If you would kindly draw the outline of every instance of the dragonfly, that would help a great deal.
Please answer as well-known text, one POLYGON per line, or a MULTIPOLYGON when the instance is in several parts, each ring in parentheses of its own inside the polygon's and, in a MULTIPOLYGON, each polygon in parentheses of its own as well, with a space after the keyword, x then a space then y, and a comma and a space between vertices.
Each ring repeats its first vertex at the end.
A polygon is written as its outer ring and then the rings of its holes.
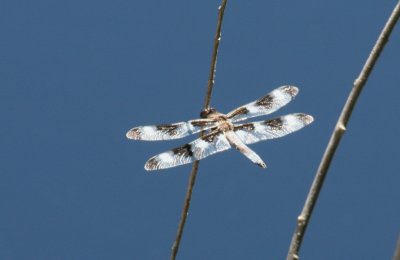
POLYGON ((271 114, 287 104, 295 98, 299 91, 297 87, 289 85, 285 85, 275 89, 261 98, 247 104, 239 107, 226 114, 221 113, 211 107, 204 110, 200 113, 200 118, 198 119, 170 124, 165 124, 134 127, 128 131, 126 135, 128 139, 136 140, 149 141, 171 140, 185 137, 189 135, 202 132, 203 135, 191 142, 154 156, 149 159, 145 164, 144 168, 149 171, 169 168, 194 162, 205 158, 216 153, 235 148, 254 163, 262 168, 266 168, 266 163, 260 158, 261 157, 246 145, 261 141, 273 139, 282 137, 298 130, 313 122, 314 118, 310 115, 302 113, 293 113, 267 120, 261 121, 236 124, 251 118, 271 114))

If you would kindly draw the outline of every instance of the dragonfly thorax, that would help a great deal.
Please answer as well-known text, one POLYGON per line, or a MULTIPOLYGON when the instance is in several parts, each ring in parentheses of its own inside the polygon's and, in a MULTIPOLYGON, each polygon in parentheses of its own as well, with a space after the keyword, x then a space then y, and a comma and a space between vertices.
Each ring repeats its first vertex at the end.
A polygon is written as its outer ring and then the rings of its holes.
POLYGON ((217 123, 217 125, 218 129, 219 129, 224 132, 231 131, 234 129, 234 125, 227 119, 226 118, 222 120, 218 120, 217 123))

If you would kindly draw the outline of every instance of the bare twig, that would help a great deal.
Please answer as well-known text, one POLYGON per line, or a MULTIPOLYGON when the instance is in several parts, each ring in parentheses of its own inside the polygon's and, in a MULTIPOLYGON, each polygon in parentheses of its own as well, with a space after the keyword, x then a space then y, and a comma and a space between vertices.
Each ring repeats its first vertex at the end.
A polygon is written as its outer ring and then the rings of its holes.
POLYGON ((357 100, 363 88, 366 83, 371 72, 384 47, 387 42, 392 31, 400 15, 400 2, 398 2, 382 31, 370 54, 358 78, 354 81, 352 89, 344 106, 325 151, 306 200, 305 204, 301 213, 297 220, 297 225, 292 238, 287 257, 287 260, 294 260, 299 259, 299 249, 314 207, 316 203, 329 167, 342 136, 346 130, 346 126, 348 122, 357 100))
MULTIPOLYGON (((214 40, 213 49, 212 55, 206 95, 204 105, 204 109, 208 108, 210 104, 212 91, 214 84, 216 68, 217 57, 219 44, 221 39, 221 28, 223 19, 224 11, 228 0, 222 0, 222 2, 218 9, 218 16, 216 32, 214 40)), ((197 175, 199 165, 199 161, 194 161, 189 179, 184 205, 182 210, 181 219, 177 231, 176 238, 172 246, 172 250, 170 258, 171 260, 175 260, 177 255, 184 228, 188 213, 190 205, 191 198, 194 186, 197 175)))
POLYGON ((397 241, 397 244, 393 258, 393 260, 400 260, 400 234, 397 241))
POLYGON ((218 51, 219 45, 221 38, 221 28, 223 20, 223 17, 227 0, 222 0, 222 2, 218 9, 219 10, 218 15, 217 27, 214 39, 214 44, 212 56, 211 61, 209 76, 206 95, 204 104, 204 108, 208 108, 210 104, 212 91, 214 84, 216 68, 218 51))

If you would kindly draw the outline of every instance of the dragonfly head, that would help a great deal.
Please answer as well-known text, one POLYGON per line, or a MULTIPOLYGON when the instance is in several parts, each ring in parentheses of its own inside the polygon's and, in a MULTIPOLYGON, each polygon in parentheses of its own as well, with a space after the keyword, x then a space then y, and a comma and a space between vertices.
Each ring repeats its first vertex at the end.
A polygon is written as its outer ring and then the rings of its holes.
POLYGON ((208 118, 210 114, 216 113, 217 112, 216 109, 210 107, 208 108, 207 108, 202 111, 201 110, 200 117, 201 118, 208 118))

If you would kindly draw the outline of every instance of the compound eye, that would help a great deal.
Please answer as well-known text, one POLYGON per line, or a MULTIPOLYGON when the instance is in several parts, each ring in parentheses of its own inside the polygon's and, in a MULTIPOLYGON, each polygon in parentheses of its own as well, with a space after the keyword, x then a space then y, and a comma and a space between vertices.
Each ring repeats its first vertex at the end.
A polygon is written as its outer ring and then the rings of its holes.
POLYGON ((202 112, 201 110, 200 117, 201 118, 207 118, 209 114, 210 116, 210 114, 215 112, 217 111, 213 108, 208 108, 204 109, 202 112))
POLYGON ((202 112, 201 110, 200 117, 201 118, 207 118, 207 116, 209 113, 209 111, 207 110, 203 110, 202 112))

